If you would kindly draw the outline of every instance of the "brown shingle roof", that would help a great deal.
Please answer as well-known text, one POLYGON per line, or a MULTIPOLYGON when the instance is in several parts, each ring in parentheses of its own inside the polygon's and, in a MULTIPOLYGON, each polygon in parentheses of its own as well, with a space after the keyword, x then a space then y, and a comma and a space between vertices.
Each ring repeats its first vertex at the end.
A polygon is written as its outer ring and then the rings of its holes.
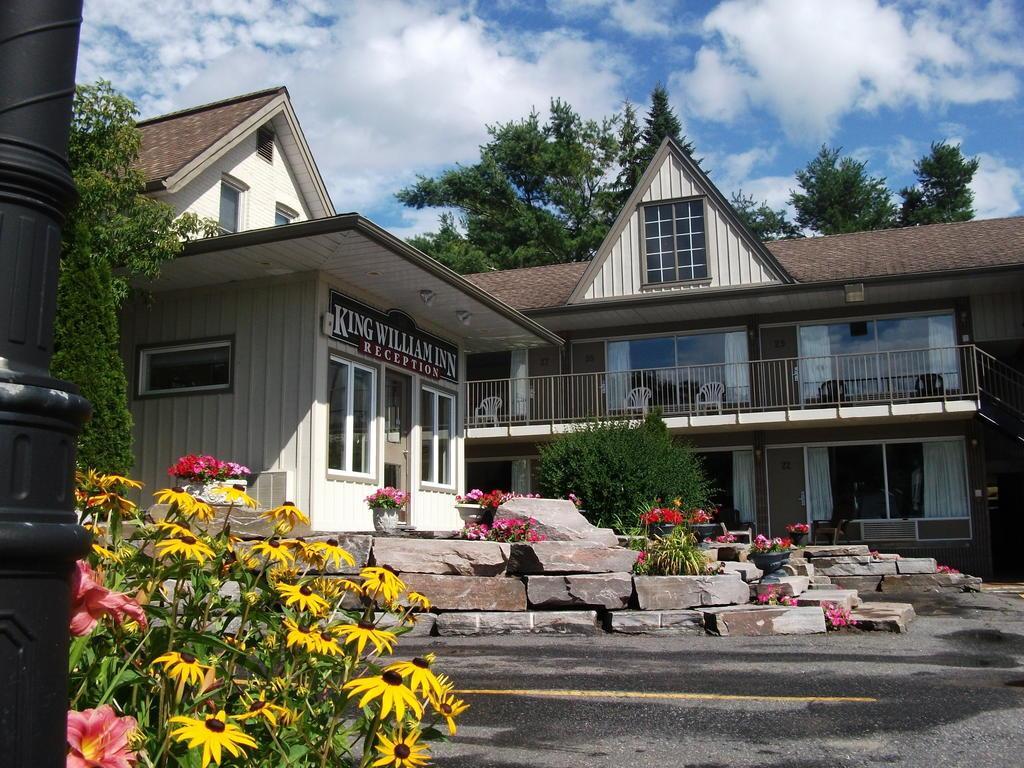
POLYGON ((787 271, 799 282, 827 281, 1024 264, 1024 217, 1006 218, 931 225, 830 236, 768 242, 768 247, 787 271))
POLYGON ((590 262, 572 262, 552 265, 471 274, 464 276, 470 281, 516 309, 537 309, 564 305, 590 262))
POLYGON ((277 87, 179 111, 141 121, 138 125, 142 135, 142 140, 138 164, 147 184, 170 177, 239 124, 251 116, 279 95, 286 92, 285 88, 277 87))

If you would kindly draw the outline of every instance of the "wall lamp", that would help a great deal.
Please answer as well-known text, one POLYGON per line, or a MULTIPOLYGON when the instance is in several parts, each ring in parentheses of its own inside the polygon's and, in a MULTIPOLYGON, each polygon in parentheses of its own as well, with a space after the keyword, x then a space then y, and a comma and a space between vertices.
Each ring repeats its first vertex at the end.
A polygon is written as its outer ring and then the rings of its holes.
POLYGON ((433 304, 435 297, 435 292, 429 289, 423 289, 419 291, 419 295, 421 299, 426 306, 430 306, 433 304))
POLYGON ((459 320, 462 324, 467 326, 471 323, 472 313, 466 310, 459 309, 461 310, 456 310, 456 315, 459 320))

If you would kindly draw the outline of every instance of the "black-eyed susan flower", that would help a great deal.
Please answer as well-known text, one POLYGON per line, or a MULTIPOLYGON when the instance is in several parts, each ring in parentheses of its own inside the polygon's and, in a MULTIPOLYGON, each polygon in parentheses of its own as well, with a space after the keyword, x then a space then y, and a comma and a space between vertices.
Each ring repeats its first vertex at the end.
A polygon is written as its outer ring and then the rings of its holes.
POLYGON ((196 718, 181 716, 171 717, 169 723, 182 725, 170 733, 177 742, 188 742, 188 749, 203 748, 202 768, 206 768, 212 760, 219 766, 222 758, 222 751, 226 751, 234 757, 242 757, 245 753, 244 747, 253 748, 257 746, 256 741, 235 724, 227 722, 226 712, 221 710, 216 715, 204 718, 196 718))
POLYGON ((378 653, 391 653, 397 638, 391 631, 377 629, 373 622, 361 621, 355 624, 343 624, 330 628, 332 633, 343 638, 343 645, 356 644, 357 653, 362 654, 367 644, 372 643, 378 653))
POLYGON ((155 525, 157 529, 173 536, 188 536, 192 535, 192 531, 183 525, 164 519, 156 521, 155 525))
POLYGON ((105 560, 116 563, 120 561, 119 555, 112 549, 96 543, 92 543, 92 549, 93 553, 105 560))
POLYGON ((187 559, 194 560, 201 565, 208 559, 213 558, 214 552, 208 545, 191 535, 166 538, 155 543, 158 556, 179 555, 187 559))
POLYGON ((220 492, 225 501, 232 505, 236 504, 240 504, 248 507, 254 509, 258 506, 258 502, 246 492, 245 485, 237 484, 222 488, 220 492))
POLYGON ((279 582, 276 586, 278 593, 285 598, 285 605, 289 607, 296 607, 300 610, 305 610, 315 615, 320 615, 327 611, 329 604, 326 599, 314 591, 308 584, 296 585, 279 582))
POLYGON ((430 610, 431 604, 428 598, 422 594, 415 591, 410 591, 405 595, 406 600, 411 607, 418 608, 425 611, 430 610))
POLYGON ((184 512, 188 517, 196 519, 202 522, 209 522, 213 520, 215 513, 213 506, 206 502, 195 498, 194 502, 190 510, 184 512))
POLYGON ((143 484, 140 482, 121 475, 113 474, 97 475, 94 470, 90 470, 90 479, 96 478, 94 483, 105 490, 109 490, 117 486, 121 486, 133 489, 141 489, 143 484))
POLYGON ((198 684, 202 682, 207 673, 211 671, 213 667, 201 663, 196 656, 186 652, 171 651, 158 657, 152 661, 154 665, 160 664, 164 665, 164 672, 167 676, 181 684, 192 683, 198 684))
POLYGON ((420 692, 423 696, 440 695, 443 690, 433 671, 431 666, 436 657, 431 653, 424 656, 415 658, 410 661, 401 661, 393 663, 386 667, 387 670, 396 672, 406 679, 410 688, 415 692, 420 692))
POLYGON ((327 630, 319 631, 317 642, 317 651, 326 655, 341 655, 342 649, 338 642, 337 637, 327 630))
POLYGON ((288 712, 287 708, 267 700, 265 692, 261 691, 259 697, 251 701, 246 711, 232 716, 232 719, 243 721, 251 719, 262 719, 272 726, 276 726, 284 714, 288 712))
POLYGON ((393 740, 385 734, 380 734, 376 748, 381 756, 371 764, 374 768, 390 766, 394 768, 418 768, 429 764, 429 758, 426 745, 419 743, 420 732, 415 729, 403 736, 401 729, 393 740))
POLYGON ((454 736, 457 731, 455 719, 470 707, 467 703, 457 698, 447 690, 439 694, 430 695, 429 700, 433 709, 445 722, 448 728, 450 735, 454 736))
POLYGON ((397 719, 401 720, 407 710, 411 711, 418 720, 422 715, 422 705, 410 689, 405 685, 402 676, 395 672, 385 671, 378 675, 356 679, 344 684, 343 689, 349 692, 349 697, 361 696, 358 706, 362 708, 372 701, 379 698, 381 703, 381 717, 385 717, 394 710, 397 719))
POLYGON ((387 603, 394 603, 405 588, 405 584, 396 575, 393 571, 383 567, 370 566, 361 569, 360 576, 363 581, 363 592, 368 596, 376 596, 387 603))
POLYGON ((252 546, 252 551, 265 557, 271 562, 281 564, 288 566, 295 562, 295 556, 289 547, 284 544, 278 539, 268 539, 258 542, 252 546))
POLYGON ((192 495, 187 492, 180 485, 175 487, 162 489, 153 494, 159 504, 176 505, 180 511, 186 514, 191 510, 196 501, 192 495))
POLYGON ((290 501, 285 501, 281 506, 266 510, 260 514, 261 518, 271 520, 285 531, 289 531, 295 527, 298 523, 309 525, 310 521, 307 515, 290 501))
POLYGON ((337 539, 332 538, 322 541, 313 542, 308 545, 309 550, 315 554, 321 565, 333 565, 340 568, 343 563, 354 567, 355 561, 352 555, 340 546, 337 539))
POLYGON ((287 631, 286 636, 286 648, 296 647, 313 652, 317 652, 318 648, 318 630, 314 627, 312 628, 308 625, 301 625, 291 619, 285 619, 283 622, 287 631))

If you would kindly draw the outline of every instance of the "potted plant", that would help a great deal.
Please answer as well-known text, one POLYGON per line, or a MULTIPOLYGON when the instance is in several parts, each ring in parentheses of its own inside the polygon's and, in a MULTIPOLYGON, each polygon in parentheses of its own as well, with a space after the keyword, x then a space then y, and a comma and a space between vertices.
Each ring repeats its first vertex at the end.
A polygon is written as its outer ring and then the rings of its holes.
POLYGON ((521 494, 513 492, 507 492, 497 489, 485 493, 477 489, 473 489, 464 496, 456 496, 456 507, 466 524, 477 524, 481 523, 490 524, 500 506, 510 500, 517 498, 537 498, 535 494, 521 494))
POLYGON ((640 515, 640 521, 644 525, 648 538, 652 535, 659 536, 667 536, 671 534, 675 527, 683 522, 683 515, 676 509, 664 507, 654 507, 640 515))
POLYGON ((479 489, 472 489, 464 496, 460 495, 456 496, 456 502, 455 506, 465 526, 478 525, 483 522, 484 514, 484 510, 480 503, 480 499, 485 496, 484 492, 479 489))
POLYGON ((389 486, 377 489, 365 499, 373 514, 373 521, 374 529, 377 533, 392 534, 396 531, 399 525, 399 511, 404 508, 408 501, 408 493, 389 486))
POLYGON ((707 538, 714 535, 720 529, 718 524, 714 522, 714 515, 703 508, 695 508, 687 511, 683 516, 685 521, 689 526, 699 541, 702 541, 707 538))
POLYGON ((810 529, 809 525, 805 523, 794 523, 786 526, 786 530, 792 542, 795 546, 800 546, 805 538, 809 533, 810 529))
POLYGON ((178 459, 168 470, 168 474, 177 479, 178 485, 185 492, 210 504, 225 504, 224 489, 232 486, 241 485, 243 489, 247 486, 247 477, 252 473, 248 467, 231 461, 222 461, 211 455, 189 454, 178 459))
POLYGON ((748 560, 752 563, 766 575, 780 569, 789 560, 792 543, 790 540, 777 537, 769 538, 759 534, 751 544, 748 553, 748 560))

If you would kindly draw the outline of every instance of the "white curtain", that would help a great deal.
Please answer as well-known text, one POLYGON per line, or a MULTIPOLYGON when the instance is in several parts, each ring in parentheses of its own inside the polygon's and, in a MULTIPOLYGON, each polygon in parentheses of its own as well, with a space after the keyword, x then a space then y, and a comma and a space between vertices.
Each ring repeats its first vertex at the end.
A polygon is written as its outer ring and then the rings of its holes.
POLYGON ((750 403, 749 369, 747 364, 748 358, 748 345, 745 331, 724 333, 726 400, 731 403, 750 403))
POLYGON ((734 507, 739 511, 741 522, 755 522, 754 481, 754 471, 753 452, 748 450, 732 451, 732 461, 733 499, 734 507))
POLYGON ((629 341, 614 341, 607 344, 607 362, 606 387, 607 407, 608 413, 617 413, 623 410, 628 389, 629 380, 630 358, 629 341))
POLYGON ((511 462, 511 486, 510 490, 515 493, 525 494, 530 492, 529 483, 529 459, 516 459, 511 462))
POLYGON ((832 379, 832 361, 830 354, 829 330, 826 324, 816 326, 801 326, 799 330, 799 340, 801 396, 805 400, 819 397, 821 384, 832 379))
POLYGON ((954 319, 950 315, 928 316, 929 372, 942 375, 945 390, 959 389, 959 377, 957 359, 954 319))
POLYGON ((511 355, 510 373, 511 377, 511 412, 514 419, 521 420, 526 420, 529 412, 528 350, 512 350, 511 355))
POLYGON ((923 443, 924 475, 924 516, 931 518, 963 517, 967 515, 966 504, 967 494, 963 445, 960 441, 931 441, 923 443))
POLYGON ((809 447, 806 451, 807 460, 808 496, 812 520, 831 520, 833 516, 833 496, 832 492, 828 447, 809 447))

